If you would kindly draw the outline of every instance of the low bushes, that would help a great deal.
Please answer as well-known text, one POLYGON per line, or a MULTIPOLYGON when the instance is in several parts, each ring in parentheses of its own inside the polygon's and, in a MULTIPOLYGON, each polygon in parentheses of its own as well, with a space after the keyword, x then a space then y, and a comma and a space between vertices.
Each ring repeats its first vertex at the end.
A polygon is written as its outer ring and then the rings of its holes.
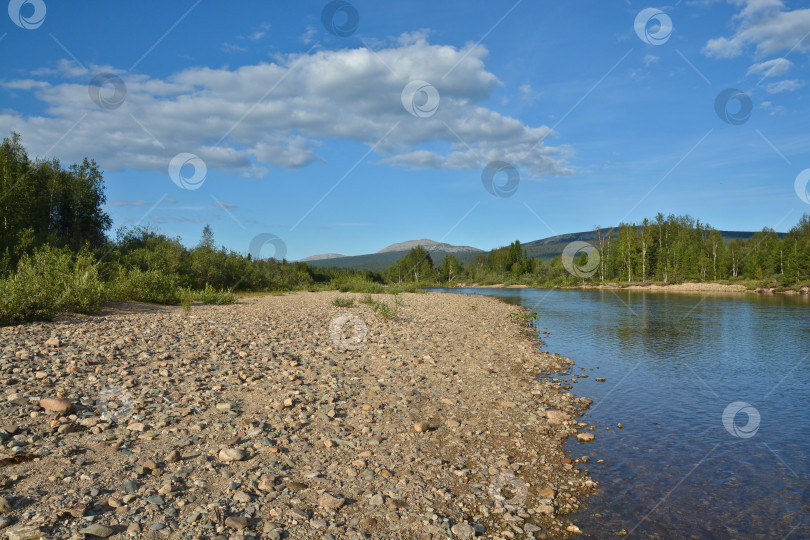
MULTIPOLYGON (((0 326, 38 320, 52 320, 58 313, 96 313, 105 301, 135 301, 165 304, 179 304, 185 290, 180 288, 177 275, 155 270, 144 271, 136 268, 114 270, 112 277, 106 282, 99 276, 99 263, 88 253, 81 251, 77 253, 44 245, 29 255, 23 255, 18 263, 16 271, 0 280, 0 326)), ((192 299, 210 304, 233 304, 237 297, 228 290, 215 288, 207 285, 204 290, 188 291, 192 299)))
POLYGON ((12 324, 20 322, 38 320, 50 320, 58 313, 67 311, 81 313, 91 313, 98 310, 106 298, 106 287, 99 277, 97 264, 89 254, 82 252, 74 254, 67 250, 47 246, 37 250, 31 255, 24 255, 19 262, 15 273, 0 281, 0 324, 12 324))

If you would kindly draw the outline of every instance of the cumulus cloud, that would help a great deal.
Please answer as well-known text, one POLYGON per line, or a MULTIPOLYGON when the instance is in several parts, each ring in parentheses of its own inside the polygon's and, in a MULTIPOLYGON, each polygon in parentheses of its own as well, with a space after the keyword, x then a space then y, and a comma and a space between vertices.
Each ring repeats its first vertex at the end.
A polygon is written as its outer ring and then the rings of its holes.
POLYGON ((511 161, 537 175, 564 175, 572 172, 564 160, 571 154, 569 148, 548 146, 543 141, 554 134, 545 126, 534 127, 481 106, 502 83, 485 68, 486 47, 472 44, 462 48, 430 44, 422 33, 399 37, 395 44, 372 52, 368 48, 314 51, 283 56, 271 62, 232 68, 193 67, 159 78, 94 65, 79 74, 70 62, 62 62, 57 73, 32 73, 24 80, 7 80, 0 83, 8 89, 26 90, 45 105, 43 115, 28 115, 8 109, 0 111, 0 130, 20 132, 30 152, 41 155, 61 139, 52 154, 74 162, 89 153, 106 170, 141 169, 165 172, 172 157, 181 152, 192 152, 204 160, 208 168, 235 172, 247 176, 264 176, 271 167, 300 168, 321 160, 317 149, 330 139, 351 140, 371 146, 382 162, 414 168, 465 169, 483 168, 492 159, 511 161), (126 98, 120 107, 109 110, 98 107, 88 96, 88 82, 98 70, 117 72, 126 84, 126 98), (401 95, 405 85, 417 79, 433 85, 441 98, 436 113, 426 119, 413 116, 403 108, 401 95))
POLYGON ((785 76, 793 65, 792 62, 784 58, 775 59, 755 64, 754 64, 748 68, 747 75, 753 75, 751 74, 761 75, 763 78, 785 76))
POLYGON ((731 58, 739 56, 748 48, 753 47, 758 58, 790 50, 810 51, 810 9, 786 10, 782 0, 728 0, 733 4, 742 7, 741 11, 733 17, 734 33, 729 37, 720 37, 709 40, 702 51, 708 56, 719 58, 731 58))

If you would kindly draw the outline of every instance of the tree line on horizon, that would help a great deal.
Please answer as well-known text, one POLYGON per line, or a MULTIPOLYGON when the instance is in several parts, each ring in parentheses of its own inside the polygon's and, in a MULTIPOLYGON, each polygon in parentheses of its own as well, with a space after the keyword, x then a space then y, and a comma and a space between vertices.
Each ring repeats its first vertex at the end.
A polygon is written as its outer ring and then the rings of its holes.
POLYGON ((425 281, 490 284, 501 283, 536 285, 553 285, 612 282, 625 283, 678 283, 686 281, 711 282, 755 282, 761 286, 787 287, 801 285, 810 281, 810 216, 804 214, 796 225, 781 237, 773 229, 765 228, 745 240, 735 239, 726 241, 718 230, 689 216, 664 215, 660 213, 652 219, 645 219, 640 223, 624 223, 606 230, 595 227, 595 240, 590 245, 596 250, 581 250, 569 255, 575 272, 565 268, 563 256, 557 256, 548 262, 529 257, 519 241, 477 256, 466 266, 452 254, 446 255, 440 265, 434 265, 429 253, 419 245, 381 274, 388 282, 425 281))
POLYGON ((450 253, 436 266, 426 249, 418 245, 384 272, 312 267, 304 263, 270 259, 257 260, 215 244, 213 229, 205 225, 198 245, 187 249, 179 239, 147 227, 121 228, 113 238, 108 234, 113 222, 103 208, 106 201, 103 173, 92 159, 65 167, 57 160, 30 159, 15 132, 0 144, 0 324, 49 318, 60 311, 94 312, 105 301, 121 299, 176 304, 190 297, 213 303, 234 302, 233 291, 278 291, 334 289, 363 292, 396 292, 428 285, 468 283, 522 283, 530 286, 615 281, 623 283, 701 281, 755 281, 760 285, 795 286, 810 281, 810 217, 805 214, 783 238, 767 227, 746 240, 725 242, 719 231, 688 216, 659 215, 638 224, 624 223, 606 232, 596 229, 595 252, 576 254, 575 266, 591 269, 587 278, 568 272, 560 256, 548 262, 529 257, 519 241, 477 256, 466 265, 450 253))

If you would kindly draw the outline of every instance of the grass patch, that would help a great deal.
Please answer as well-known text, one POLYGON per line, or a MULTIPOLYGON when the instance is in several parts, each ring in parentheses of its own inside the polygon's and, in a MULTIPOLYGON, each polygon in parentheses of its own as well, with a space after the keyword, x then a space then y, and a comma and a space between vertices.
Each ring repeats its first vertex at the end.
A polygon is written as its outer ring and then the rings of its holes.
POLYGON ((226 305, 235 303, 237 296, 230 291, 225 289, 216 289, 207 284, 205 289, 200 291, 196 291, 192 294, 194 300, 203 302, 207 304, 226 305))
POLYGON ((372 307, 375 313, 385 319, 389 320, 395 317, 397 313, 398 309, 396 306, 391 306, 385 302, 377 301, 372 307))
POLYGON ((339 297, 332 300, 332 304, 337 307, 353 307, 355 299, 350 297, 346 298, 341 298, 339 297))
POLYGON ((185 289, 181 294, 181 305, 186 315, 190 313, 192 307, 193 297, 193 293, 189 289, 185 289))
POLYGON ((337 290, 341 292, 367 293, 374 294, 385 293, 386 287, 379 283, 365 279, 359 276, 341 276, 331 280, 329 284, 332 290, 337 290))
POLYGON ((369 305, 376 315, 388 320, 393 319, 396 315, 398 310, 398 306, 402 305, 401 300, 395 297, 394 301, 394 305, 390 305, 382 301, 375 300, 370 295, 366 295, 359 300, 359 303, 369 305))

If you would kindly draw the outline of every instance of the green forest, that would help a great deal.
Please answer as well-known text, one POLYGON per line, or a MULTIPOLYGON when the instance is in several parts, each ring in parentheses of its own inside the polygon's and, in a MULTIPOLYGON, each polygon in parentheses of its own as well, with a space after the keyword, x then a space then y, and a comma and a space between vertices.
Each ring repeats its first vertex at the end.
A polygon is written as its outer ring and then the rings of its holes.
POLYGON ((764 229, 747 240, 726 242, 717 230, 688 216, 659 215, 637 224, 625 223, 605 233, 599 232, 593 248, 562 255, 547 263, 527 256, 519 241, 478 256, 466 266, 450 254, 436 265, 427 251, 418 246, 383 272, 320 268, 297 262, 257 259, 216 245, 213 229, 206 224, 195 247, 187 248, 179 239, 147 227, 121 228, 111 234, 112 220, 104 210, 106 199, 103 173, 91 158, 65 168, 58 159, 30 159, 17 134, 13 132, 0 147, 0 324, 49 319, 62 312, 96 313, 105 302, 136 301, 189 305, 194 301, 210 303, 233 303, 238 293, 330 289, 371 293, 411 291, 423 286, 497 283, 542 286, 612 283, 677 283, 685 281, 744 283, 750 287, 796 288, 810 282, 810 218, 805 214, 793 228, 781 237, 774 230, 764 229))
MULTIPOLYGON (((624 223, 605 232, 598 229, 591 250, 581 250, 555 258, 547 263, 527 256, 519 241, 478 256, 465 267, 451 255, 429 273, 427 265, 421 264, 418 275, 431 275, 437 281, 486 284, 503 283, 541 286, 612 283, 624 284, 702 282, 741 283, 751 287, 799 288, 810 283, 810 216, 804 214, 797 224, 780 237, 774 230, 766 228, 743 241, 736 239, 726 242, 718 230, 691 217, 659 214, 640 223, 624 223), (565 264, 567 256, 570 264, 568 269, 565 264)), ((415 279, 418 273, 401 271, 401 261, 386 273, 387 280, 415 279)))

